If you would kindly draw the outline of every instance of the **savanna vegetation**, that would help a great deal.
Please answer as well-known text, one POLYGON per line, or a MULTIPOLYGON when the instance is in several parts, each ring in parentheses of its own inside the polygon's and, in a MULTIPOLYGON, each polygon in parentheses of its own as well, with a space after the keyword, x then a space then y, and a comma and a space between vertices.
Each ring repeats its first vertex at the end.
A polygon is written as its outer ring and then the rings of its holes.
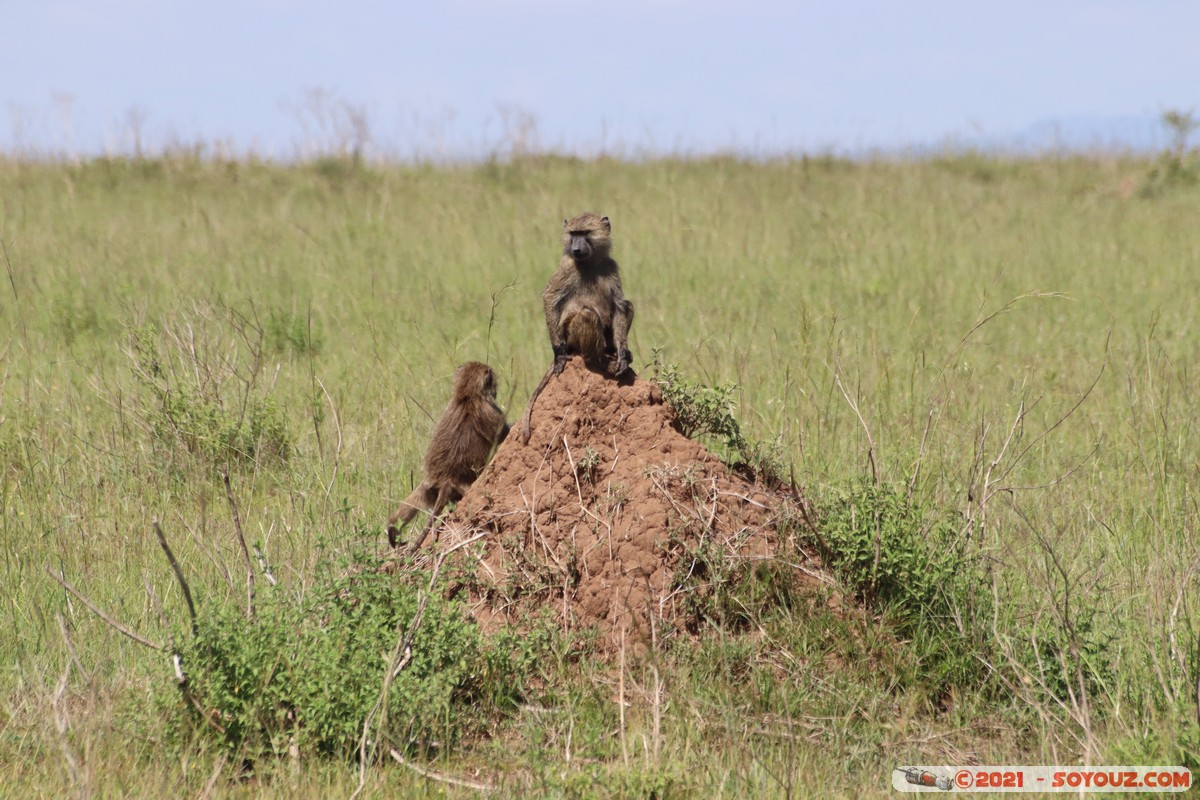
POLYGON ((636 162, 529 156, 464 166, 372 165, 337 157, 289 166, 178 155, 70 162, 0 160, 0 780, 5 797, 471 796, 482 787, 506 797, 891 797, 891 770, 903 764, 1200 764, 1200 494, 1200 223, 1200 188, 1194 156, 1184 147, 1157 160, 1114 156, 1009 159, 968 153, 909 160, 667 158, 636 162), (769 464, 810 498, 816 531, 796 523, 840 583, 841 608, 795 596, 773 571, 722 578, 708 630, 614 664, 591 656, 586 638, 539 626, 485 636, 430 581, 435 575, 380 575, 384 520, 419 478, 420 458, 457 364, 475 358, 497 368, 502 403, 515 418, 550 360, 538 296, 557 259, 560 220, 587 208, 610 215, 626 293, 638 307, 631 342, 637 370, 660 377, 715 447, 769 464), (189 587, 195 616, 154 530, 156 521, 189 587), (247 562, 254 577, 254 618, 247 617, 247 562), (177 685, 176 654, 189 680, 177 685))

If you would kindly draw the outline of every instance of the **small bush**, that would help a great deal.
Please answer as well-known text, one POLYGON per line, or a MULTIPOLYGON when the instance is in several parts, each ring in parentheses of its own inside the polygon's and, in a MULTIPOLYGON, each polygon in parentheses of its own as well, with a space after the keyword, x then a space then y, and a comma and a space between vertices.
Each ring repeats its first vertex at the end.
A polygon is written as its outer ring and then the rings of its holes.
POLYGON ((231 461, 284 460, 291 454, 292 446, 287 423, 278 405, 269 398, 251 400, 243 416, 226 410, 218 403, 177 388, 174 392, 165 391, 158 397, 159 405, 149 413, 155 436, 162 441, 179 441, 190 453, 202 455, 211 460, 221 462, 231 461))
POLYGON ((110 321, 104 316, 94 298, 78 288, 71 288, 64 291, 53 303, 52 318, 55 332, 66 347, 70 347, 77 341, 97 338, 109 329, 110 321))
POLYGON ((1104 630, 1100 620, 1101 612, 1097 607, 1082 606, 1076 609, 1069 627, 1051 618, 1043 618, 1032 624, 1028 633, 1030 646, 1021 652, 1024 669, 1035 678, 1036 685, 1055 702, 1064 703, 1081 693, 1094 698, 1112 685, 1114 675, 1112 667, 1113 634, 1104 630))
POLYGON ((897 488, 862 483, 836 496, 822 507, 821 530, 833 558, 832 566, 841 578, 861 598, 877 606, 898 605, 914 613, 920 609, 943 610, 947 601, 963 592, 961 573, 963 565, 959 548, 953 542, 956 532, 948 530, 897 488))
POLYGON ((1151 197, 1171 189, 1193 187, 1200 184, 1200 158, 1191 150, 1189 141, 1193 133, 1200 128, 1200 120, 1190 111, 1166 110, 1159 119, 1172 140, 1170 146, 1164 150, 1148 172, 1140 191, 1142 197, 1151 197))
POLYGON ((300 356, 314 356, 320 353, 324 345, 324 337, 322 329, 318 322, 309 315, 276 309, 272 309, 267 313, 264 323, 264 337, 267 348, 274 353, 289 353, 300 356))
POLYGON ((1142 197, 1150 198, 1163 194, 1170 190, 1194 187, 1200 183, 1200 158, 1192 157, 1182 158, 1170 153, 1163 153, 1154 163, 1147 173, 1139 192, 1142 197))
POLYGON ((154 326, 143 326, 130 331, 129 340, 135 378, 148 396, 142 404, 142 416, 155 440, 169 446, 181 446, 189 453, 216 464, 245 463, 288 460, 294 450, 293 438, 283 409, 262 391, 254 381, 245 379, 230 365, 237 362, 234 356, 204 352, 191 343, 185 348, 176 337, 165 336, 154 326))
POLYGON ((680 432, 690 438, 699 435, 709 435, 721 438, 732 448, 740 448, 744 442, 739 424, 733 415, 733 397, 738 388, 736 383, 710 387, 690 383, 683 378, 677 365, 660 362, 660 353, 655 351, 653 365, 654 372, 653 379, 663 392, 664 397, 675 413, 680 432))
POLYGON ((591 483, 595 482, 596 474, 600 464, 600 454, 590 446, 588 446, 575 464, 575 471, 576 477, 591 483))
POLYGON ((727 543, 717 542, 715 538, 702 536, 691 544, 692 535, 675 535, 668 540, 665 547, 678 551, 678 559, 671 586, 682 591, 685 610, 684 623, 689 633, 697 633, 704 624, 712 623, 732 631, 744 631, 770 611, 791 609, 796 600, 795 576, 787 565, 792 555, 780 551, 772 561, 751 561, 730 557, 727 543))
POLYGON ((991 593, 979 557, 962 534, 952 515, 935 511, 910 497, 903 488, 862 482, 824 502, 819 515, 820 545, 828 565, 855 596, 896 623, 898 631, 928 652, 935 681, 957 683, 973 681, 983 673, 975 654, 986 638, 982 622, 989 614, 991 593))
POLYGON ((759 442, 752 442, 746 439, 733 413, 734 397, 738 389, 737 384, 726 384, 713 387, 690 383, 683 378, 677 365, 664 363, 661 359, 661 351, 654 350, 652 363, 653 373, 652 379, 660 388, 666 401, 674 411, 676 422, 681 433, 689 438, 700 436, 714 437, 725 452, 724 460, 733 468, 747 468, 753 477, 761 477, 772 483, 782 483, 783 467, 776 447, 759 442))
MULTIPOLYGON (((329 755, 348 759, 356 753, 365 720, 380 698, 390 655, 413 621, 428 575, 416 573, 403 579, 379 572, 379 563, 362 558, 347 574, 325 579, 300 602, 278 589, 261 594, 255 619, 233 609, 202 615, 197 634, 182 652, 191 698, 185 698, 186 713, 198 737, 215 740, 221 747, 251 761, 297 749, 301 755, 329 755)), ((515 706, 522 684, 545 643, 544 637, 486 637, 464 616, 462 604, 431 595, 411 646, 411 658, 391 683, 384 713, 372 719, 371 736, 377 753, 389 747, 418 753, 452 746, 464 737, 484 731, 494 718, 515 706)))

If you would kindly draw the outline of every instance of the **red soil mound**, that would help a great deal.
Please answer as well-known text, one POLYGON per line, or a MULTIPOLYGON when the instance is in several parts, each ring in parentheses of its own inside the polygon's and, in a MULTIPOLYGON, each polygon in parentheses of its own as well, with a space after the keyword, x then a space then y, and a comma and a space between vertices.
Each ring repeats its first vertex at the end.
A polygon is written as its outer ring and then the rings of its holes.
POLYGON ((437 547, 442 552, 455 548, 447 563, 464 567, 461 585, 474 602, 474 613, 482 624, 511 621, 531 610, 550 608, 563 626, 599 628, 601 648, 614 646, 623 638, 639 647, 696 625, 697 600, 710 590, 714 573, 770 560, 786 546, 793 580, 816 585, 817 565, 801 566, 804 554, 776 530, 780 514, 790 512, 784 499, 751 484, 731 472, 712 454, 680 433, 657 385, 631 376, 619 381, 588 371, 580 359, 573 359, 536 401, 529 445, 522 445, 516 428, 442 527, 437 547))

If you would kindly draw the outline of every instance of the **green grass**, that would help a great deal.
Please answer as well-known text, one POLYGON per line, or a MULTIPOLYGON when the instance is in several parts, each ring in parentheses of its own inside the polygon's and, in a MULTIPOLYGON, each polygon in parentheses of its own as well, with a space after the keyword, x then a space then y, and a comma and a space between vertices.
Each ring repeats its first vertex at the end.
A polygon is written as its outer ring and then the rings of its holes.
MULTIPOLYGON (((174 745, 175 714, 153 700, 172 679, 170 659, 118 636, 45 574, 59 573, 115 618, 158 642, 187 615, 151 529, 157 517, 189 574, 200 609, 227 610, 244 601, 240 555, 219 472, 229 468, 247 538, 265 552, 287 592, 305 598, 326 563, 358 546, 383 547, 380 523, 411 487, 455 365, 485 359, 499 372, 502 404, 516 417, 550 358, 538 296, 557 259, 560 219, 588 208, 610 215, 626 292, 638 309, 630 347, 646 375, 655 348, 695 384, 733 385, 741 434, 773 445, 798 483, 829 509, 857 485, 897 486, 982 554, 988 603, 986 683, 946 687, 937 669, 952 641, 887 611, 834 616, 818 605, 756 611, 753 626, 713 629, 696 644, 611 669, 567 653, 546 659, 521 708, 476 741, 422 762, 445 774, 498 783, 502 796, 891 796, 889 769, 901 763, 1200 763, 1196 705, 1200 439, 1194 399, 1200 391, 1200 186, 1161 183, 1151 161, 1075 158, 1010 161, 967 155, 913 162, 662 160, 639 163, 543 158, 456 168, 198 162, 190 158, 50 164, 0 161, 0 586, 0 781, 13 796, 184 796, 211 789, 215 796, 348 796, 360 782, 356 765, 325 757, 261 767, 248 784, 216 750, 174 745), (158 374, 139 358, 139 340, 158 356, 158 374)), ((366 770, 366 795, 470 793, 395 765, 366 770)))

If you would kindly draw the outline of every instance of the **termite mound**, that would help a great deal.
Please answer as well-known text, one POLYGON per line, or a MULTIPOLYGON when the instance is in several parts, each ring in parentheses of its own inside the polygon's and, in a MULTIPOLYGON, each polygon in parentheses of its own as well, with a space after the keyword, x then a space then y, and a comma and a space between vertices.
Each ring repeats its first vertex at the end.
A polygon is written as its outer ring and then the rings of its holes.
POLYGON ((466 592, 477 620, 487 628, 526 619, 530 612, 550 613, 564 629, 595 628, 599 648, 611 650, 626 644, 639 649, 700 631, 716 584, 763 570, 786 582, 789 595, 824 603, 837 601, 818 558, 803 546, 802 497, 769 490, 734 473, 715 455, 680 432, 658 386, 627 371, 619 380, 588 370, 581 359, 573 358, 538 398, 538 422, 527 445, 511 435, 440 528, 435 550, 446 553, 454 592, 466 592))

